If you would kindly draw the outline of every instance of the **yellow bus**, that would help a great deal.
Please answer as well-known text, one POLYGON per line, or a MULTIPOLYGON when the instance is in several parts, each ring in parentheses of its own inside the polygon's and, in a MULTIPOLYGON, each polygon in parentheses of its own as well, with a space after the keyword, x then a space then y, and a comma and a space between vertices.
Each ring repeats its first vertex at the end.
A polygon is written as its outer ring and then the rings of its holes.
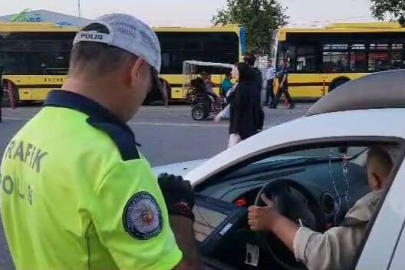
MULTIPOLYGON (((40 23, 32 22, 26 23, 16 22, 2 23, 0 25, 0 66, 4 66, 4 85, 12 91, 12 97, 16 103, 35 101, 43 101, 50 90, 61 87, 65 79, 68 70, 69 56, 75 34, 79 29, 74 27, 62 26, 51 23, 40 23)), ((187 94, 183 86, 183 62, 187 60, 226 63, 235 63, 239 61, 245 49, 244 29, 234 25, 202 28, 191 28, 169 27, 154 28, 160 40, 162 49, 162 64, 161 77, 167 80, 171 86, 172 90, 168 97, 173 100, 185 99, 187 94)), ((219 75, 212 74, 213 82, 220 84, 219 75)), ((10 104, 9 95, 4 95, 2 103, 10 104)), ((201 70, 201 72, 211 72, 208 70, 201 70)))
POLYGON ((290 73, 288 82, 291 95, 297 98, 318 98, 328 93, 344 83, 370 73, 386 70, 405 68, 405 29, 397 23, 390 23, 377 22, 373 23, 337 23, 321 28, 283 28, 278 31, 275 39, 277 60, 287 59, 289 63, 290 73))

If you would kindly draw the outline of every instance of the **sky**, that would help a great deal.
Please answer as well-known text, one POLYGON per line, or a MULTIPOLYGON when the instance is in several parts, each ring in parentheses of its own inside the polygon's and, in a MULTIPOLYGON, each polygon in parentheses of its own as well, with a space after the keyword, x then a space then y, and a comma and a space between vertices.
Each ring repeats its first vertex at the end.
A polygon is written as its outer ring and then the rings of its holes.
MULTIPOLYGON (((145 21, 152 26, 206 26, 211 25, 211 20, 217 9, 225 5, 226 0, 81 0, 81 11, 82 17, 92 19, 104 14, 114 12, 123 12, 132 14, 145 21)), ((324 25, 332 22, 351 21, 373 21, 370 11, 370 0, 278 0, 282 5, 287 8, 287 13, 290 17, 290 25, 324 25)), ((27 8, 34 10, 39 9, 44 9, 72 15, 78 15, 78 0, 67 0, 63 1, 57 0, 11 0, 13 1, 2 0, 0 15, 5 15, 17 13, 27 8)))

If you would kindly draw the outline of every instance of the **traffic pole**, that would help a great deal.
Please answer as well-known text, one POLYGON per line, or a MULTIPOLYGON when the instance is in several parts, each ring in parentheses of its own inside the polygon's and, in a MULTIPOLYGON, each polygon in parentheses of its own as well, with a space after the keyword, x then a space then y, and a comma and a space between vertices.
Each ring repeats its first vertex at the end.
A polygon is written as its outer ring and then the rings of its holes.
POLYGON ((322 95, 323 96, 327 95, 326 94, 326 82, 324 78, 323 82, 322 95))

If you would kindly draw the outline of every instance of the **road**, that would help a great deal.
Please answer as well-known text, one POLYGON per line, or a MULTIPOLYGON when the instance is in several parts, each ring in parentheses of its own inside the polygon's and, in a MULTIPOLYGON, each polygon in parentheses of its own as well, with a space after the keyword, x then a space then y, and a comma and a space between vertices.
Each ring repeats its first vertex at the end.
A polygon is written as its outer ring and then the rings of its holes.
MULTIPOLYGON (((148 106, 141 108, 137 115, 129 122, 129 125, 136 135, 136 141, 142 145, 141 150, 153 166, 157 166, 186 161, 209 158, 221 152, 226 149, 228 137, 228 122, 225 120, 218 124, 213 123, 212 119, 200 122, 196 122, 191 119, 189 106, 172 106, 168 108, 148 106)), ((40 110, 38 106, 32 107, 20 107, 15 110, 9 108, 3 109, 3 123, 0 123, 0 156, 2 156, 5 148, 9 141, 16 132, 40 110)), ((312 104, 298 104, 295 110, 288 110, 282 106, 277 110, 265 109, 266 118, 264 127, 268 128, 297 118, 303 116, 312 104)), ((10 260, 3 234, 3 230, 0 222, 0 270, 7 269, 13 269, 11 260, 10 260)))

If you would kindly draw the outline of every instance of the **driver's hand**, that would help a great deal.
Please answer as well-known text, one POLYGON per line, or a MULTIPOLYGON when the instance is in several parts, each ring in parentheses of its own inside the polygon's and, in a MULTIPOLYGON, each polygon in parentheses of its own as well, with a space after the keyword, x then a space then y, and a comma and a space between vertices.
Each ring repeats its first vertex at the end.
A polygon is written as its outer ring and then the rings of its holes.
POLYGON ((262 207, 254 206, 249 207, 248 212, 248 223, 252 231, 272 231, 272 228, 275 222, 280 215, 276 208, 274 203, 263 194, 261 198, 266 205, 266 206, 262 207))

